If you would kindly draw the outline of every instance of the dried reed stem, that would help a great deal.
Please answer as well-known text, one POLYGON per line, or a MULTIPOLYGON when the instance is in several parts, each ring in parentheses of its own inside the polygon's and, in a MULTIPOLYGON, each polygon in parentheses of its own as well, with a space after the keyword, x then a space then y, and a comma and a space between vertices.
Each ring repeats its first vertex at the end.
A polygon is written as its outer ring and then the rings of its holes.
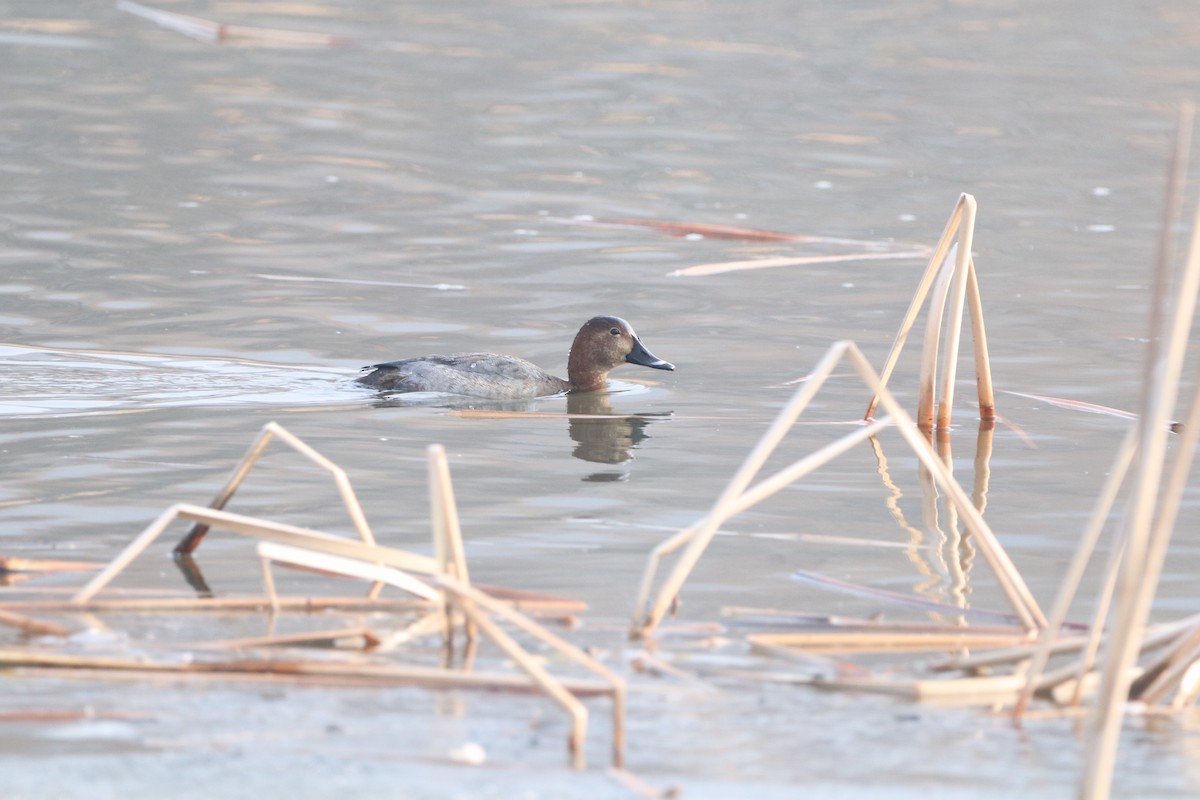
POLYGON ((217 527, 237 533, 271 541, 303 547, 331 554, 371 561, 400 569, 427 574, 434 574, 438 568, 434 559, 391 548, 369 544, 317 531, 189 504, 177 504, 167 509, 73 597, 72 602, 77 605, 84 605, 151 544, 176 518, 190 519, 210 527, 217 527))
POLYGON ((257 547, 258 556, 267 561, 283 563, 323 572, 349 576, 371 581, 385 583, 420 598, 436 603, 440 601, 440 594, 427 584, 399 570, 372 563, 365 563, 359 560, 320 553, 308 548, 261 541, 257 547))
POLYGON ((1158 704, 1170 689, 1177 686, 1184 676, 1200 656, 1200 627, 1196 627, 1179 637, 1175 645, 1163 658, 1161 671, 1135 698, 1147 704, 1158 704))
POLYGON ((339 628, 338 629, 287 634, 180 644, 180 649, 238 650, 256 648, 309 646, 322 645, 343 641, 352 640, 360 642, 355 649, 374 649, 383 641, 372 631, 364 627, 339 628))
POLYGON ((799 416, 819 390, 844 352, 844 344, 838 343, 830 348, 806 381, 793 395, 737 471, 705 517, 657 546, 649 557, 635 604, 632 635, 636 639, 650 632, 660 622, 673 598, 700 554, 719 526, 719 513, 726 505, 743 492, 799 416), (678 566, 661 592, 655 606, 646 612, 646 605, 651 591, 659 560, 689 542, 703 542, 680 558, 682 564, 685 559, 690 562, 686 567, 678 566))
MULTIPOLYGON (((356 495, 345 471, 273 420, 264 425, 259 434, 210 505, 214 510, 222 510, 240 486, 275 436, 314 463, 331 474, 345 505, 351 520, 362 541, 367 544, 375 544, 375 539, 366 520, 356 495)), ((176 556, 192 554, 208 531, 209 525, 195 524, 175 547, 176 556)))
POLYGON ((805 633, 770 634, 753 634, 746 637, 750 643, 802 649, 806 652, 828 653, 881 652, 920 652, 936 650, 959 649, 966 647, 1009 647, 1030 641, 1028 631, 1019 628, 1003 632, 983 632, 967 628, 957 628, 940 632, 926 631, 913 632, 901 630, 857 631, 817 631, 805 633))
MULTIPOLYGON (((435 556, 440 572, 453 575, 465 584, 469 584, 469 576, 457 510, 444 447, 439 444, 432 444, 427 449, 432 532, 435 556)), ((466 633, 469 640, 475 637, 475 626, 468 617, 466 628, 466 633)), ((452 638, 452 632, 448 627, 446 633, 447 642, 452 638)), ((448 614, 446 619, 447 627, 452 623, 448 614)), ((447 599, 443 590, 443 603, 447 599)))
MULTIPOLYGON (((964 202, 963 195, 956 204, 931 255, 921 279, 899 328, 881 374, 881 385, 886 386, 894 369, 907 338, 916 320, 922 305, 941 267, 954 240, 953 234, 961 222, 964 202)), ((864 416, 867 420, 872 417, 878 401, 878 397, 873 397, 864 416)))
MULTIPOLYGON (((182 612, 241 611, 259 612, 270 607, 269 597, 184 597, 180 598, 113 598, 93 599, 80 604, 70 600, 29 600, 0 602, 0 609, 15 609, 60 612, 93 613, 101 612, 132 613, 161 612, 178 613, 182 612)), ((424 601, 388 598, 375 600, 360 597, 279 597, 279 611, 311 613, 333 610, 348 611, 373 611, 401 613, 428 610, 429 604, 424 601)))
POLYGON ((925 327, 918 387, 918 404, 915 419, 922 431, 934 429, 936 390, 937 360, 944 327, 945 308, 954 274, 946 265, 953 259, 957 262, 957 254, 961 248, 956 241, 948 252, 944 263, 940 266, 937 279, 930 298, 925 327))
MULTIPOLYGON (((431 689, 469 688, 529 692, 538 692, 540 688, 525 676, 508 673, 469 672, 411 665, 380 664, 363 661, 341 661, 250 658, 231 661, 149 661, 143 658, 125 658, 102 656, 83 656, 28 649, 0 649, 0 667, 10 669, 26 667, 55 669, 57 677, 111 678, 126 675, 140 681, 158 674, 176 677, 209 677, 227 680, 277 680, 281 678, 338 679, 342 682, 363 685, 416 685, 431 689)), ((599 697, 611 695, 611 686, 603 682, 564 678, 559 684, 576 697, 599 697)))
POLYGON ((1193 237, 1175 308, 1173 334, 1160 361, 1159 335, 1166 330, 1163 320, 1163 307, 1168 291, 1173 222, 1178 212, 1180 191, 1191 142, 1193 107, 1186 103, 1180 110, 1175 147, 1170 168, 1164 225, 1160 235, 1158 257, 1154 275, 1154 289, 1139 422, 1139 468, 1136 473, 1130 511, 1124 521, 1127 543, 1120 581, 1120 598, 1111 632, 1099 699, 1090 721, 1089 743, 1080 796, 1088 800, 1102 800, 1109 796, 1122 717, 1130 683, 1129 671, 1135 660, 1151 600, 1156 589, 1162 565, 1151 528, 1155 512, 1155 498, 1163 467, 1167 423, 1178 389, 1179 373, 1195 306, 1197 286, 1200 282, 1200 211, 1193 225, 1193 237))
POLYGON ((991 375, 990 363, 981 298, 973 257, 969 262, 967 292, 970 317, 972 327, 979 412, 980 420, 991 421, 996 418, 995 401, 991 375))
POLYGON ((962 514, 1022 624, 1031 629, 1046 623, 1031 593, 978 511, 921 434, 853 342, 843 340, 831 346, 810 377, 786 405, 720 495, 708 515, 656 547, 649 558, 635 606, 632 637, 646 636, 659 624, 721 524, 731 516, 744 510, 873 434, 872 426, 854 432, 747 489, 748 485, 842 358, 847 356, 865 384, 873 389, 914 453, 948 495, 951 503, 962 514), (647 612, 646 606, 660 558, 688 544, 647 612))
POLYGON ((59 625, 38 620, 9 611, 0 610, 0 624, 16 628, 30 634, 66 637, 74 634, 73 630, 59 625))
POLYGON ((960 226, 950 299, 950 312, 946 332, 947 340, 944 352, 942 386, 937 415, 937 428, 949 428, 953 400, 968 275, 970 271, 971 257, 976 210, 975 198, 967 195, 963 222, 960 226))
POLYGON ((435 577, 435 583, 453 593, 463 601, 475 603, 556 650, 608 682, 612 688, 613 706, 613 766, 622 766, 624 762, 626 705, 627 689, 625 681, 618 675, 581 649, 537 624, 511 607, 467 584, 446 576, 435 577))
MULTIPOLYGON (((1048 625, 1042 632, 1027 675, 1027 682, 1013 709, 1014 717, 1020 718, 1027 710, 1040 674, 1044 669, 1094 551, 1100 535, 1133 459, 1137 437, 1136 428, 1131 428, 1120 447, 1105 483, 1097 499, 1091 517, 1061 581, 1051 613, 1048 625)), ((1093 637, 1100 636, 1102 625, 1092 625, 1093 637)), ((1085 669, 1090 667, 1090 658, 1084 658, 1085 669)), ((1101 603, 1106 609, 1108 603, 1101 603)))
POLYGON ((478 609, 470 599, 459 598, 459 605, 465 614, 476 626, 517 664, 543 692, 562 707, 571 718, 571 730, 568 741, 573 766, 577 769, 583 769, 585 765, 584 745, 588 718, 588 709, 557 680, 515 642, 508 634, 478 609))
MULTIPOLYGON (((962 193, 933 252, 897 334, 881 374, 881 385, 886 386, 921 307, 936 279, 926 324, 919 383, 917 424, 923 430, 948 427, 950 423, 960 343, 964 301, 969 301, 974 347, 976 377, 981 419, 990 420, 995 418, 995 404, 980 294, 971 251, 976 215, 976 202, 973 196, 962 193), (935 419, 935 391, 938 351, 944 329, 947 339, 943 355, 942 388, 935 419), (950 299, 950 320, 943 326, 946 302, 950 299)), ((877 396, 871 399, 864 417, 870 420, 879 401, 877 396)))
POLYGON ((894 424, 923 465, 933 473, 935 479, 965 520, 967 527, 975 537, 985 558, 1022 623, 1031 629, 1045 626, 1046 621, 1032 594, 979 511, 931 448, 929 443, 883 383, 856 345, 849 343, 846 352, 865 383, 874 388, 881 403, 894 420, 894 424))

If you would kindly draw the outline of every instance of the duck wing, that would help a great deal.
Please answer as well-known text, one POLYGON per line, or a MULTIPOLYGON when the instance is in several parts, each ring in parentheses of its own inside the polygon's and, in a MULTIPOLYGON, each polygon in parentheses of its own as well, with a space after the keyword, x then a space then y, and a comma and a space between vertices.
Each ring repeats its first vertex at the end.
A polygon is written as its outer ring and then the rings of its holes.
POLYGON ((530 362, 514 357, 488 353, 425 356, 372 365, 369 372, 356 381, 381 391, 398 392, 438 392, 496 399, 523 399, 560 393, 570 388, 568 382, 549 374, 530 362))

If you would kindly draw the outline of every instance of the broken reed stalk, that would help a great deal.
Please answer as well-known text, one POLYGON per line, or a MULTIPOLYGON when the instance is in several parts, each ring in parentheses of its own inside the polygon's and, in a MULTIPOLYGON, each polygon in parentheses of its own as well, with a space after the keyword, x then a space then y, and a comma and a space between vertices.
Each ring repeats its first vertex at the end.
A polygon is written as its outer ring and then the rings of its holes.
POLYGON ((508 634, 484 614, 480 612, 471 600, 459 597, 458 605, 470 620, 523 670, 540 689, 567 712, 571 719, 571 730, 568 741, 573 768, 582 769, 586 766, 584 746, 588 717, 587 708, 556 679, 515 642, 508 634))
MULTIPOLYGON (((1135 661, 1153 596, 1156 592, 1170 528, 1155 526, 1156 498, 1166 447, 1166 425, 1179 390, 1179 378, 1200 282, 1200 208, 1193 222, 1193 232, 1174 311, 1171 337, 1166 343, 1165 355, 1160 356, 1159 336, 1167 331, 1163 313, 1168 292, 1174 221, 1177 216, 1191 138, 1194 109, 1189 102, 1180 108, 1175 144, 1168 176, 1167 196, 1156 264, 1138 429, 1139 441, 1138 463, 1129 511, 1123 521, 1126 543, 1120 578, 1120 596, 1110 634, 1098 703, 1090 719, 1086 762, 1079 795, 1087 800, 1102 800, 1109 796, 1120 729, 1130 685, 1129 669, 1135 661)), ((1159 521, 1174 517, 1175 509, 1159 509, 1159 521)), ((1178 458, 1192 459, 1192 452, 1180 452, 1178 458)))
MULTIPOLYGON (((276 422, 272 421, 265 424, 225 484, 209 506, 213 509, 222 510, 240 486, 272 440, 276 437, 296 451, 331 474, 357 533, 364 543, 375 544, 375 539, 366 520, 356 495, 345 471, 276 422)), ((209 526, 198 523, 192 527, 175 548, 176 556, 191 555, 208 531, 209 526)))
MULTIPOLYGON (((845 351, 845 343, 837 343, 830 348, 806 381, 780 413, 735 474, 705 517, 661 544, 650 555, 635 605, 634 638, 647 635, 658 625, 720 525, 736 512, 729 510, 738 499, 746 494, 748 486, 794 423, 825 382, 845 351), (650 593, 659 560, 685 544, 689 545, 679 560, 645 618, 641 617, 650 593)), ((790 471, 804 463, 810 472, 834 456, 825 457, 822 450, 790 466, 790 471)), ((849 435, 859 441, 888 425, 889 420, 882 420, 849 435)), ((843 440, 834 443, 848 449, 843 440)))
POLYGON ((752 644, 799 648, 803 651, 825 654, 838 653, 926 652, 940 650, 955 650, 965 648, 1006 648, 1030 641, 1027 629, 1015 628, 1005 631, 979 631, 969 628, 950 627, 941 631, 924 631, 888 630, 887 626, 879 626, 880 630, 828 631, 817 631, 802 633, 750 634, 745 638, 752 644))
POLYGON ((972 333, 980 420, 994 424, 996 414, 988 348, 981 296, 973 256, 969 263, 967 283, 967 297, 972 333))
MULTIPOLYGON (((116 678, 127 676, 140 680, 153 676, 218 678, 223 680, 336 679, 343 684, 370 685, 415 685, 431 689, 471 688, 537 693, 539 689, 526 676, 512 673, 470 672, 412 665, 379 664, 356 660, 350 662, 340 661, 253 658, 228 661, 150 661, 144 658, 124 658, 104 656, 83 656, 28 649, 0 649, 0 666, 6 670, 22 668, 55 670, 55 677, 116 678)), ((611 694, 611 687, 603 682, 578 679, 564 679, 559 682, 576 697, 603 697, 611 694)))
MULTIPOLYGON (((0 609, 29 611, 94 613, 103 612, 127 613, 166 612, 174 613, 187 612, 235 611, 258 612, 270 608, 270 597, 257 597, 113 598, 91 599, 81 604, 70 600, 25 600, 0 602, 0 609)), ((372 600, 361 597, 279 597, 280 611, 311 613, 334 610, 345 611, 377 611, 398 613, 427 610, 430 605, 424 601, 389 598, 372 600)), ((567 601, 570 608, 574 608, 574 601, 567 601)))
POLYGON ((432 575, 437 571, 436 560, 393 548, 370 544, 318 531, 188 504, 177 504, 168 508, 71 599, 76 606, 84 605, 138 556, 177 518, 192 520, 208 527, 215 527, 256 538, 303 547, 334 555, 371 561, 398 569, 432 575))
POLYGON ((240 650, 260 648, 297 647, 329 645, 338 646, 338 642, 357 641, 353 649, 366 650, 374 650, 382 643, 382 639, 370 629, 363 627, 351 627, 330 630, 312 631, 289 634, 282 634, 211 641, 192 642, 179 645, 180 649, 221 650, 240 650))
POLYGON ((1026 585, 976 508, 909 417, 852 341, 840 341, 831 346, 805 384, 801 386, 748 456, 705 517, 657 546, 649 557, 635 605, 631 637, 646 637, 658 626, 721 524, 733 515, 758 502, 875 433, 888 419, 877 421, 830 444, 748 489, 750 482, 843 357, 848 358, 865 384, 873 390, 906 442, 963 517, 1021 623, 1031 630, 1045 625, 1045 619, 1026 585), (647 605, 660 558, 686 545, 685 549, 649 607, 647 605))
MULTIPOLYGON (((1131 428, 1121 445, 1094 507, 1092 514, 1063 577, 1051 613, 1048 625, 1042 632, 1028 672, 1026 685, 1013 709, 1013 716, 1019 719, 1027 710, 1040 674, 1044 670, 1104 527, 1133 459, 1137 437, 1136 428, 1131 428)), ((1091 640, 1096 643, 1103 628, 1103 621, 1107 607, 1107 593, 1102 593, 1101 608, 1097 612, 1098 618, 1091 628, 1091 640)), ((1089 646, 1089 654, 1082 662, 1089 669, 1094 646, 1089 646)))
POLYGON ((1147 704, 1158 704, 1172 687, 1177 687, 1187 671, 1193 668, 1195 660, 1200 659, 1200 629, 1194 628, 1178 638, 1176 645, 1165 654, 1161 663, 1161 670, 1155 678, 1138 693, 1136 699, 1147 704))
POLYGON ((581 649, 551 632, 509 606, 467 584, 446 576, 438 576, 433 580, 436 584, 450 591, 462 600, 475 603, 561 653, 608 682, 612 686, 613 709, 613 756, 614 766, 622 766, 624 761, 624 736, 627 690, 625 682, 621 677, 581 649))
POLYGON ((74 631, 59 625, 34 619, 11 611, 0 610, 0 624, 16 628, 28 634, 40 635, 59 636, 63 637, 72 635, 74 631))
MULTIPOLYGON (((440 572, 456 576, 464 585, 470 583, 458 515, 444 447, 439 444, 430 444, 427 449, 432 534, 435 556, 440 572)), ((475 637, 475 623, 468 617, 465 632, 469 641, 475 637)), ((447 614, 446 641, 451 641, 453 632, 450 628, 451 620, 447 614)), ((443 590, 442 595, 445 604, 446 598, 443 590)))
MULTIPOLYGON (((880 385, 886 387, 921 307, 937 279, 925 332, 917 422, 923 431, 934 428, 934 389, 938 346, 943 328, 943 312, 948 295, 953 292, 943 371, 942 399, 937 412, 937 427, 949 426, 964 302, 969 302, 974 348, 980 419, 995 419, 995 404, 978 281, 971 252, 976 214, 976 202, 973 196, 965 193, 960 196, 932 254, 896 336, 881 374, 880 385), (949 257, 952 253, 954 257, 952 268, 949 257)), ((863 418, 871 419, 880 400, 877 394, 870 402, 863 418)))
MULTIPOLYGON (((351 576, 392 586, 420 598, 435 603, 441 603, 441 595, 427 584, 397 569, 348 558, 315 552, 308 548, 260 541, 256 549, 263 563, 275 562, 288 564, 316 571, 351 576)), ((278 601, 273 584, 267 588, 273 609, 278 609, 278 601)))

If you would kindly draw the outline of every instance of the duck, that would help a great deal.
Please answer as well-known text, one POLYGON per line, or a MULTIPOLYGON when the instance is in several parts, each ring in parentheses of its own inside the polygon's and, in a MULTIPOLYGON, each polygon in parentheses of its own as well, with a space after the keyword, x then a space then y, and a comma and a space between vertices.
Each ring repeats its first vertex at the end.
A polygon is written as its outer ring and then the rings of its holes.
POLYGON ((675 371, 674 365, 655 356, 644 346, 630 324, 620 317, 605 315, 591 318, 579 329, 569 350, 566 380, 560 378, 523 359, 494 353, 477 353, 420 356, 371 365, 362 369, 371 371, 357 378, 356 382, 383 392, 434 392, 500 400, 519 400, 569 393, 573 394, 597 391, 606 387, 608 373, 622 363, 630 363, 655 369, 675 371))

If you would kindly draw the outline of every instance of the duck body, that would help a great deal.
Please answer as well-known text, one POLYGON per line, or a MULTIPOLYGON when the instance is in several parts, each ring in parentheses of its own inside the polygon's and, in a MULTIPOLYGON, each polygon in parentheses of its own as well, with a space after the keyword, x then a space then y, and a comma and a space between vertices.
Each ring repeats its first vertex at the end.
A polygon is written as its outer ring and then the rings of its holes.
POLYGON ((490 353, 470 353, 472 354, 432 355, 405 359, 371 366, 372 372, 358 379, 360 383, 388 392, 438 392, 496 399, 521 399, 558 394, 570 390, 570 384, 527 361, 516 357, 490 353))
POLYGON ((518 400, 564 393, 594 391, 606 387, 608 373, 619 364, 628 362, 657 369, 674 370, 674 366, 654 356, 644 347, 629 323, 618 317, 598 316, 585 323, 576 336, 568 357, 568 378, 564 380, 547 372, 529 361, 512 356, 490 353, 421 356, 373 365, 357 382, 384 392, 437 392, 500 400, 518 400))

